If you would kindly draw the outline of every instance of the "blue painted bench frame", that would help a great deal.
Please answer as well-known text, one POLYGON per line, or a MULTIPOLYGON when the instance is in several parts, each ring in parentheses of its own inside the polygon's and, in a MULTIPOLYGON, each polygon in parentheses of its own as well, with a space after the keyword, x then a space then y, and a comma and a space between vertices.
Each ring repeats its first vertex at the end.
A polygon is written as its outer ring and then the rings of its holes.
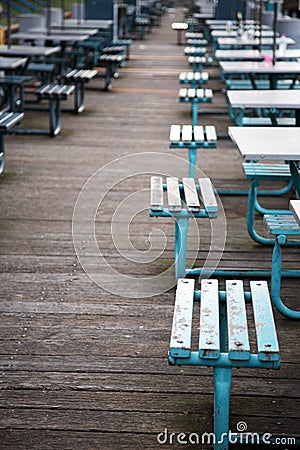
POLYGON ((186 248, 189 220, 191 217, 200 218, 207 218, 212 219, 217 218, 218 212, 218 207, 211 183, 208 178, 199 179, 199 185, 196 186, 193 178, 183 178, 183 184, 179 184, 176 188, 172 187, 168 182, 164 184, 161 177, 151 177, 151 194, 150 217, 163 217, 174 218, 175 224, 175 238, 174 253, 175 275, 176 280, 181 277, 184 277, 186 273, 186 248), (163 191, 170 191, 172 200, 168 200, 168 205, 164 208, 163 191), (192 196, 197 197, 196 202, 194 198, 191 203, 188 199, 188 194, 192 194, 192 196), (201 197, 203 207, 200 207, 199 196, 201 197), (172 203, 178 199, 176 204, 172 203))
POLYGON ((201 291, 194 291, 195 280, 191 279, 178 279, 172 329, 168 358, 171 365, 183 366, 184 365, 213 367, 214 375, 214 433, 216 440, 214 450, 228 450, 228 437, 229 427, 230 395, 232 368, 246 368, 279 369, 280 365, 279 347, 276 330, 268 288, 266 281, 250 281, 250 292, 244 292, 243 282, 239 280, 226 281, 226 291, 219 291, 218 280, 201 280, 201 291), (196 349, 192 345, 192 328, 194 301, 200 301, 200 323, 198 345, 196 349), (245 302, 252 306, 256 339, 256 347, 253 351, 248 334, 248 326, 245 302))
POLYGON ((5 164, 5 134, 16 125, 20 123, 24 116, 24 113, 20 112, 15 112, 1 111, 0 114, 0 175, 3 173, 5 164))

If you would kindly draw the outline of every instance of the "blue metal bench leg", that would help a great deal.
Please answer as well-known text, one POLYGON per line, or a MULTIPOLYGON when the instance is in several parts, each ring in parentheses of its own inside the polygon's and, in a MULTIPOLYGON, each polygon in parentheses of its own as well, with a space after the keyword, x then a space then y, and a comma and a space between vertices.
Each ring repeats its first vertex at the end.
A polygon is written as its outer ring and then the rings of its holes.
POLYGON ((189 177, 194 178, 195 174, 195 170, 197 155, 197 149, 195 148, 191 149, 189 149, 189 177))
POLYGON ((192 124, 193 126, 197 125, 198 119, 198 102, 194 101, 192 101, 192 124))
POLYGON ((291 319, 300 319, 300 311, 296 311, 292 310, 284 305, 281 298, 280 294, 282 271, 282 253, 281 246, 286 244, 286 235, 279 235, 276 239, 272 256, 272 265, 271 288, 271 297, 274 304, 278 311, 283 315, 291 319))
POLYGON ((49 101, 49 118, 50 136, 53 137, 60 133, 61 127, 61 118, 60 99, 58 98, 50 98, 49 101))
POLYGON ((221 368, 215 367, 214 370, 214 433, 216 441, 214 446, 214 450, 228 450, 228 442, 229 420, 229 411, 230 393, 232 373, 232 368, 221 368))
POLYGON ((84 105, 85 99, 85 82, 81 80, 80 82, 75 83, 75 88, 74 107, 74 111, 78 114, 84 111, 85 107, 85 103, 84 105))
POLYGON ((185 277, 186 271, 186 245, 188 229, 188 218, 175 218, 175 243, 174 250, 175 256, 174 254, 175 262, 175 275, 177 281, 179 277, 180 278, 185 277))

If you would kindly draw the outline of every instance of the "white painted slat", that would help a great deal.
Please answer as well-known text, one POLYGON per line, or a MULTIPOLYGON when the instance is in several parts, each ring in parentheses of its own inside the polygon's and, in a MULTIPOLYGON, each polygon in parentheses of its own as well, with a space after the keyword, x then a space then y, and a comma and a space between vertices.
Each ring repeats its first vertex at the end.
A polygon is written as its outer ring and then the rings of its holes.
POLYGON ((203 98, 204 96, 204 89, 200 88, 198 89, 197 90, 197 98, 203 98))
POLYGON ((208 72, 202 72, 201 76, 202 74, 202 78, 205 82, 206 81, 209 79, 209 76, 208 72))
POLYGON ((218 284, 218 280, 214 279, 205 280, 201 280, 201 289, 200 312, 200 323, 199 346, 199 357, 206 358, 215 359, 219 357, 220 353, 220 339, 219 318, 219 303, 218 284))
POLYGON ((183 81, 187 78, 186 77, 187 72, 181 72, 179 76, 179 80, 182 81, 183 81))
POLYGON ((206 126, 205 129, 206 137, 207 141, 216 141, 217 139, 216 129, 214 125, 213 127, 212 125, 210 126, 206 126))
POLYGON ((182 134, 181 138, 183 142, 191 142, 192 140, 192 135, 193 129, 192 125, 183 125, 182 128, 182 134))
POLYGON ((217 217, 218 210, 218 206, 217 202, 211 181, 209 178, 200 178, 198 179, 200 190, 200 196, 202 201, 204 205, 204 207, 210 218, 214 218, 217 217))
POLYGON ((205 97, 207 98, 211 98, 213 97, 213 93, 212 89, 205 89, 205 97))
POLYGON ((183 178, 183 182, 185 198, 186 203, 188 211, 194 212, 198 212, 200 209, 200 204, 196 188, 195 182, 193 178, 183 178))
POLYGON ((173 124, 175 125, 171 125, 170 130, 169 140, 172 142, 178 142, 180 141, 181 131, 181 126, 179 125, 173 124))
POLYGON ((195 279, 178 279, 172 327, 169 352, 171 357, 189 357, 191 350, 192 317, 193 315, 194 291, 195 279))
POLYGON ((155 176, 151 176, 151 197, 150 206, 152 210, 160 211, 163 210, 163 184, 162 177, 155 176))
POLYGON ((194 98, 196 95, 196 89, 192 88, 189 88, 187 94, 189 98, 194 98))
POLYGON ((203 142, 205 139, 204 134, 204 130, 203 126, 195 125, 194 128, 194 140, 198 142, 203 142))
POLYGON ((241 280, 226 280, 226 290, 227 310, 228 332, 228 348, 229 358, 235 360, 248 360, 250 357, 250 346, 249 341, 247 319, 245 303, 243 283, 241 280))
POLYGON ((180 98, 185 98, 187 96, 188 90, 187 88, 180 88, 179 90, 179 94, 178 94, 180 98))
POLYGON ((279 360, 279 348, 276 329, 268 286, 267 281, 250 281, 250 288, 252 295, 252 301, 255 325, 258 355, 259 359, 263 361, 267 361, 271 360, 275 361, 279 360))
POLYGON ((181 200, 179 186, 178 179, 174 177, 167 177, 166 181, 167 183, 167 189, 168 207, 170 211, 177 211, 177 212, 181 210, 181 200))

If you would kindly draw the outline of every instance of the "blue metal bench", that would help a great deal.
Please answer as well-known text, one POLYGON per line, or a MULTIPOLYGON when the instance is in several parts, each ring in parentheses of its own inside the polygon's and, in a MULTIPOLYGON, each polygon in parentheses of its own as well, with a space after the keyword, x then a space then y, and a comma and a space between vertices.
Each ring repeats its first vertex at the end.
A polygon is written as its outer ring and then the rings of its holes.
POLYGON ((11 112, 3 111, 1 112, 0 113, 0 175, 2 174, 4 169, 5 163, 5 142, 4 135, 12 128, 16 125, 20 123, 24 116, 24 113, 20 112, 11 112))
POLYGON ((203 56, 189 56, 188 58, 188 62, 192 67, 192 69, 194 72, 199 71, 201 72, 205 66, 206 67, 211 66, 213 63, 213 58, 209 56, 205 55, 203 56))
POLYGON ((184 277, 186 272, 186 245, 189 219, 192 217, 199 218, 208 218, 213 219, 217 217, 218 211, 218 207, 213 188, 210 179, 206 178, 199 178, 197 187, 193 178, 182 178, 182 185, 177 178, 167 177, 165 185, 161 176, 153 176, 151 179, 151 194, 150 217, 171 217, 175 219, 175 244, 174 248, 175 268, 175 274, 176 280, 180 277, 184 277), (167 194, 167 203, 164 207, 164 190, 167 194))
POLYGON ((99 66, 103 66, 106 67, 105 80, 105 90, 110 90, 112 89, 112 85, 113 79, 118 77, 119 75, 119 68, 122 63, 125 59, 124 55, 117 54, 113 54, 103 53, 99 58, 99 66))
POLYGON ((212 89, 192 88, 180 88, 178 94, 179 102, 184 103, 190 103, 192 111, 192 125, 197 125, 198 119, 198 103, 211 103, 213 99, 213 93, 212 89))
POLYGON ((227 450, 229 442, 230 391, 232 375, 232 368, 279 369, 280 365, 279 347, 268 287, 266 281, 250 281, 250 291, 245 291, 242 280, 234 280, 226 281, 226 290, 220 292, 217 279, 201 280, 201 291, 195 291, 195 281, 191 279, 178 279, 171 336, 168 357, 170 364, 181 366, 185 365, 213 367, 214 375, 214 424, 215 450, 227 450), (249 335, 250 330, 255 332, 255 343, 249 335), (199 336, 193 338, 192 330, 199 330, 199 336), (196 309, 194 303, 200 299, 200 305, 196 309), (197 322, 197 327, 193 327, 193 317, 197 322))
POLYGON ((187 84, 191 86, 189 87, 196 88, 201 85, 206 84, 207 84, 209 79, 209 75, 208 72, 181 72, 179 75, 179 83, 182 84, 187 84))
POLYGON ((189 153, 189 177, 193 178, 195 173, 196 160, 197 156, 197 150, 200 148, 217 148, 217 137, 216 130, 214 126, 205 126, 205 127, 198 125, 193 126, 191 125, 171 125, 170 129, 169 142, 169 147, 174 149, 183 148, 188 149, 189 153))
POLYGON ((86 83, 90 81, 94 77, 97 75, 97 70, 89 69, 74 69, 66 72, 62 75, 62 79, 64 83, 71 84, 75 86, 74 107, 71 111, 72 111, 78 114, 84 111, 85 107, 85 87, 86 83))
POLYGON ((46 84, 42 86, 34 92, 36 99, 34 100, 30 99, 26 100, 25 109, 36 111, 45 111, 49 112, 49 130, 35 129, 20 129, 14 130, 14 133, 23 134, 44 134, 49 135, 52 137, 58 135, 61 130, 61 101, 66 100, 75 90, 75 85, 66 85, 55 83, 46 84), (32 106, 32 104, 37 104, 46 99, 49 103, 48 107, 38 106, 32 106))

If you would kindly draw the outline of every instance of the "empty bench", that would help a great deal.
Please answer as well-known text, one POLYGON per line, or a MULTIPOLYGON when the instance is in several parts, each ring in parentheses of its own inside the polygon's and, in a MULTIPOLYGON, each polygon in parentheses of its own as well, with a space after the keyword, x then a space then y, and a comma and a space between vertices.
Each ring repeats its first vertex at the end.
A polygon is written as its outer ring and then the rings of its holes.
POLYGON ((213 219, 217 217, 218 211, 218 207, 212 184, 209 178, 199 178, 197 187, 194 178, 183 178, 181 184, 177 178, 167 176, 165 185, 163 182, 163 178, 159 176, 153 176, 151 179, 151 194, 150 217, 173 217, 175 220, 175 236, 174 255, 175 275, 176 279, 185 276, 186 272, 186 246, 189 218, 193 217, 213 219), (166 200, 164 200, 164 190, 166 194, 166 200))
POLYGON ((207 52, 207 47, 201 47, 189 46, 184 49, 184 54, 187 56, 205 56, 207 52))
POLYGON ((171 336, 168 357, 170 364, 180 366, 185 365, 213 367, 214 377, 214 450, 227 450, 229 442, 230 391, 233 368, 279 369, 280 365, 279 347, 267 281, 250 281, 250 291, 245 291, 242 280, 234 280, 226 281, 226 291, 219 291, 218 279, 201 280, 201 291, 195 291, 195 281, 191 279, 178 279, 171 336), (198 336, 193 336, 192 331, 200 330, 198 336), (197 322, 197 326, 193 328, 193 321, 197 322), (200 300, 200 305, 196 303, 195 300, 200 300))
POLYGON ((180 84, 187 84, 192 85, 190 86, 196 88, 199 86, 197 85, 202 85, 207 83, 209 79, 209 75, 208 72, 181 72, 179 75, 179 80, 180 84))
POLYGON ((104 89, 106 90, 110 90, 112 89, 112 85, 113 79, 118 77, 119 75, 119 68, 122 63, 125 59, 125 55, 104 53, 99 58, 99 66, 103 65, 106 69, 105 78, 105 84, 104 89))
POLYGON ((198 117, 198 103, 211 103, 213 99, 213 93, 212 89, 192 88, 180 88, 178 95, 179 101, 185 103, 191 103, 192 117, 192 125, 197 125, 198 117))
POLYGON ((181 148, 185 148, 189 150, 189 177, 194 177, 197 155, 197 149, 202 148, 217 148, 217 136, 215 126, 206 126, 194 125, 196 126, 188 125, 171 125, 170 129, 169 142, 169 147, 176 149, 181 148))
POLYGON ((0 112, 0 175, 3 173, 5 164, 5 140, 4 135, 11 129, 16 125, 20 123, 24 116, 24 113, 20 112, 11 112, 4 111, 0 112))
POLYGON ((61 130, 61 101, 67 100, 69 96, 73 93, 75 89, 75 85, 69 85, 59 84, 55 82, 53 83, 45 84, 35 91, 36 101, 27 103, 25 108, 29 110, 40 111, 49 111, 49 130, 29 129, 25 129, 23 130, 19 129, 15 131, 23 134, 46 134, 52 137, 58 135, 61 130), (49 105, 46 107, 32 106, 28 103, 39 103, 44 100, 47 100, 49 105))
POLYGON ((188 58, 188 62, 192 67, 193 72, 200 71, 200 73, 203 69, 203 67, 211 66, 213 63, 213 58, 210 56, 204 55, 206 56, 189 56, 188 58))
POLYGON ((74 69, 64 73, 62 77, 65 83, 74 85, 75 87, 74 103, 74 107, 73 111, 78 114, 84 111, 85 107, 85 87, 86 83, 90 81, 94 77, 97 75, 97 70, 89 69, 74 69))

